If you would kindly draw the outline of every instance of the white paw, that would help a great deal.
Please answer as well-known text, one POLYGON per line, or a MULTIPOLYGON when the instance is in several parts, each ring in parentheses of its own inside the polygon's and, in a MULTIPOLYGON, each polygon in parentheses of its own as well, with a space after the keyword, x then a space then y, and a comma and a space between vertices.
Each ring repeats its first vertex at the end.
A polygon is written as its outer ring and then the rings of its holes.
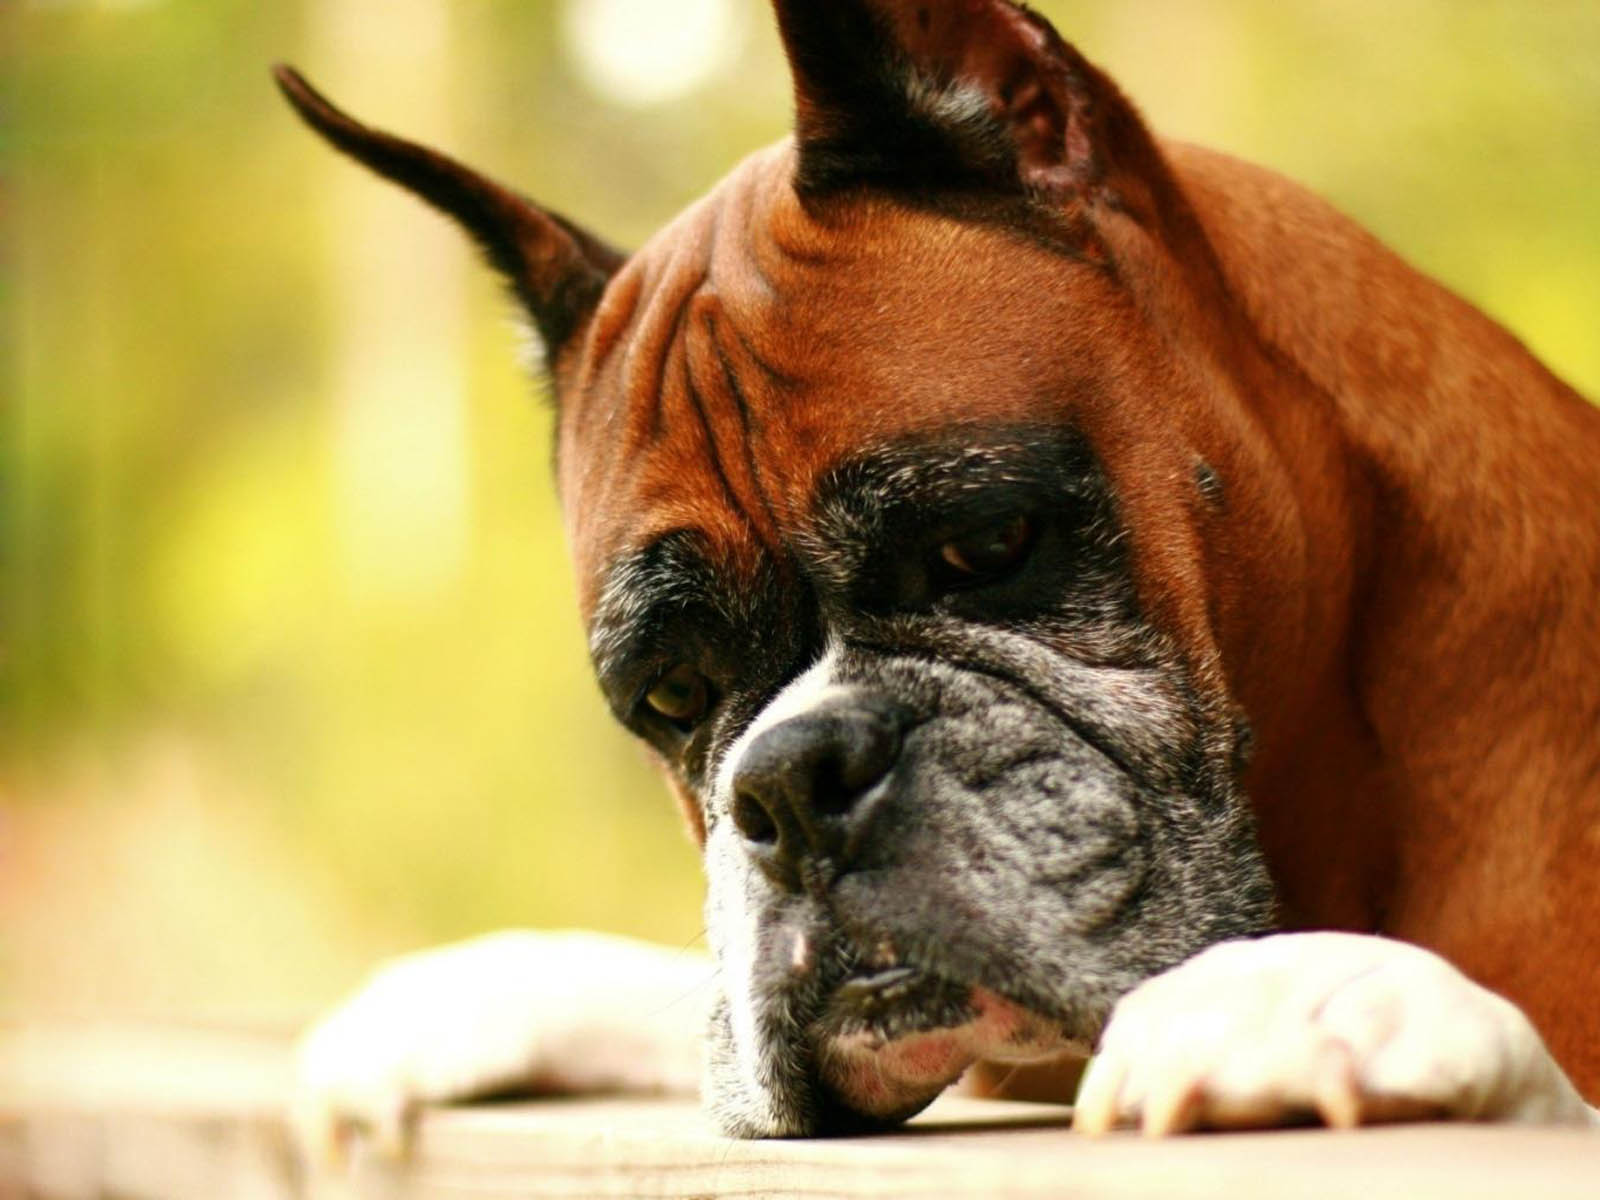
POLYGON ((1121 1124, 1137 1124, 1154 1136, 1197 1127, 1271 1126, 1317 1116, 1336 1128, 1383 1120, 1441 1118, 1583 1123, 1597 1119, 1553 1061, 1527 1018, 1511 1003, 1472 982, 1436 955, 1406 943, 1356 934, 1306 933, 1219 944, 1133 990, 1117 1005, 1079 1092, 1074 1127, 1095 1134, 1121 1124))
POLYGON ((353 1133, 370 1133, 380 1151, 397 1157, 404 1152, 416 1106, 513 1089, 555 1094, 603 1091, 693 1090, 698 1080, 698 1045, 708 1007, 709 964, 703 957, 600 934, 515 931, 495 934, 401 958, 381 968, 361 990, 313 1027, 299 1043, 291 1117, 297 1138, 314 1167, 337 1166, 353 1133))

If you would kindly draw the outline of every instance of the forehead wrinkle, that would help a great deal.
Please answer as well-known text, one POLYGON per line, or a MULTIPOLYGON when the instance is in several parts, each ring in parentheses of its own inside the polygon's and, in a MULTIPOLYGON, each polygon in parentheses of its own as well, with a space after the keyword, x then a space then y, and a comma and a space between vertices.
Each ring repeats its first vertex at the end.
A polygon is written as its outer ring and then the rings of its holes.
POLYGON ((726 416, 727 397, 717 395, 719 379, 705 370, 703 343, 707 335, 694 336, 704 323, 691 316, 684 322, 685 335, 673 346, 674 355, 681 363, 681 369, 673 374, 681 381, 689 411, 698 425, 705 463, 710 467, 727 508, 758 540, 770 545, 775 532, 756 518, 741 492, 753 489, 752 480, 739 478, 738 454, 724 451, 724 442, 730 438, 743 446, 748 457, 748 440, 741 420, 729 421, 726 416), (714 413, 710 404, 711 398, 723 401, 714 413), (739 425, 736 431, 729 425, 739 425))
MULTIPOLYGON (((792 279, 784 290, 775 283, 777 267, 789 264, 766 262, 775 255, 762 251, 771 246, 769 224, 755 212, 754 198, 747 194, 740 198, 738 210, 732 214, 730 231, 719 239, 711 263, 710 279, 720 300, 716 315, 718 328, 727 328, 743 357, 758 370, 771 391, 779 396, 795 392, 803 382, 797 370, 780 368, 760 341, 770 345, 785 333, 781 323, 788 306, 783 295, 794 287, 792 279)), ((730 354, 722 338, 715 338, 716 347, 726 369, 731 370, 730 354)))
MULTIPOLYGON (((772 392, 777 395, 787 397, 796 394, 803 385, 803 377, 793 370, 781 368, 756 344, 757 338, 732 311, 726 311, 718 325, 728 329, 741 356, 757 369, 772 392)), ((732 366, 732 355, 719 337, 718 348, 725 362, 732 366)))
MULTIPOLYGON (((722 205, 709 205, 697 239, 697 266, 701 267, 692 284, 673 296, 675 304, 667 342, 659 350, 665 360, 657 380, 659 391, 653 421, 652 457, 664 451, 679 461, 666 467, 674 481, 692 479, 702 466, 708 467, 725 514, 761 541, 770 544, 774 531, 752 511, 746 494, 752 490, 737 468, 742 456, 733 448, 724 447, 729 437, 740 443, 746 442, 744 415, 733 402, 736 420, 728 420, 729 398, 719 374, 706 369, 704 343, 710 336, 706 324, 719 305, 710 270, 724 223, 722 205), (690 427, 698 431, 698 439, 690 436, 690 427)), ((707 524, 727 525, 713 511, 701 514, 707 524)))
MULTIPOLYGON (((740 377, 740 373, 719 332, 726 323, 717 310, 708 310, 704 324, 706 344, 722 389, 726 394, 738 418, 745 477, 764 518, 766 539, 770 546, 777 546, 783 524, 776 507, 774 491, 768 484, 756 452, 755 440, 765 425, 760 398, 783 390, 781 383, 773 378, 759 359, 746 355, 759 378, 760 390, 754 403, 750 390, 740 377)), ((736 328, 734 339, 739 340, 736 328)))
POLYGON ((710 257, 710 276, 723 303, 723 314, 751 359, 758 361, 763 373, 793 391, 802 381, 815 357, 811 313, 815 299, 835 295, 849 270, 854 251, 849 238, 840 238, 840 229, 819 222, 801 203, 792 186, 794 159, 792 144, 783 142, 748 160, 739 175, 744 186, 731 189, 724 198, 725 218, 710 257))
POLYGON ((621 403, 627 415, 627 450, 634 452, 669 433, 664 408, 667 397, 668 372, 674 349, 679 344, 689 301, 706 280, 705 267, 691 263, 686 270, 680 260, 689 259, 695 250, 689 246, 669 263, 652 290, 634 336, 630 338, 624 352, 621 375, 621 403))
POLYGON ((636 257, 628 260, 604 291, 586 338, 582 372, 577 383, 580 389, 587 389, 595 383, 600 368, 613 354, 617 345, 634 321, 645 286, 648 268, 636 257))
POLYGON ((696 303, 708 290, 709 264, 721 222, 717 205, 703 205, 687 223, 686 235, 666 248, 650 247, 644 255, 644 302, 628 336, 612 386, 603 391, 611 397, 606 427, 591 428, 591 434, 612 442, 612 450, 596 457, 605 464, 589 495, 612 511, 658 511, 680 524, 687 516, 711 535, 742 540, 736 529, 756 527, 722 447, 725 423, 713 406, 693 352, 696 303))

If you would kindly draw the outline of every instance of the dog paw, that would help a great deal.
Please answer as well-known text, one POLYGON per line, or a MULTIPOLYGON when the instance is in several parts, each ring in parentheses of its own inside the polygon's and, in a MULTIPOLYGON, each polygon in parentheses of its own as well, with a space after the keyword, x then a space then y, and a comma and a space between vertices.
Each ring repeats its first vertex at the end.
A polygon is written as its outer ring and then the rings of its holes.
POLYGON ((1261 1127, 1319 1118, 1335 1128, 1391 1120, 1446 1118, 1595 1124, 1600 1115, 1583 1103, 1519 1008, 1468 979, 1436 955, 1409 944, 1374 936, 1308 932, 1219 944, 1133 990, 1118 1003, 1081 1087, 1073 1125, 1083 1132, 1102 1133, 1117 1125, 1137 1125, 1152 1136, 1202 1127, 1261 1127))
POLYGON ((700 1040, 709 1003, 710 966, 704 958, 607 935, 513 931, 402 957, 378 970, 358 992, 309 1030, 297 1048, 291 1121, 301 1148, 315 1169, 338 1168, 353 1137, 365 1134, 381 1154, 403 1157, 417 1106, 512 1090, 541 1094, 571 1094, 604 1091, 693 1091, 698 1081, 700 1040))

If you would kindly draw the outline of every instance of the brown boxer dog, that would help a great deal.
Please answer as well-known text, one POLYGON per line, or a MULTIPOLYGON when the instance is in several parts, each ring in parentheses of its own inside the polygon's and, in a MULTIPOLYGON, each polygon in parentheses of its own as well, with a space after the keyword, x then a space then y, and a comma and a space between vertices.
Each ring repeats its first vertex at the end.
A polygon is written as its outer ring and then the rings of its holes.
MULTIPOLYGON (((459 221, 510 284, 547 345, 559 426, 557 471, 595 667, 615 714, 659 756, 705 857, 713 966, 704 1096, 723 1129, 746 1136, 824 1133, 901 1120, 976 1061, 1025 1062, 1100 1046, 1078 1101, 1082 1129, 1136 1121, 1152 1132, 1320 1116, 1335 1124, 1421 1114, 1585 1122, 1600 1085, 1600 415, 1500 328, 1293 183, 1219 154, 1154 138, 1113 83, 1025 8, 998 0, 776 1, 797 95, 794 139, 755 156, 632 257, 461 165, 350 120, 287 69, 278 78, 300 115, 335 146, 459 221)), ((679 1081, 684 1070, 648 1068, 675 1034, 646 1028, 702 968, 634 947, 555 935, 508 935, 402 963, 312 1034, 302 1062, 314 1127, 366 1119, 392 1131, 407 1104, 518 1082, 573 1087, 679 1081)))

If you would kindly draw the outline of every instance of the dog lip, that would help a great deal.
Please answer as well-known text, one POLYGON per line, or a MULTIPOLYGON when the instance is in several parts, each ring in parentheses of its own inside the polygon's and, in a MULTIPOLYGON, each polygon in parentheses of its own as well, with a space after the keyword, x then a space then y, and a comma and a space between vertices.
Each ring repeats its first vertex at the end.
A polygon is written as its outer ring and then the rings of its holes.
POLYGON ((888 1001, 909 990, 909 985, 924 974, 916 967, 902 966, 880 971, 870 975, 852 977, 840 985, 835 994, 837 999, 862 1005, 870 1005, 879 1001, 888 1001))
POLYGON ((851 975, 836 986, 824 1002, 812 1035, 820 1040, 849 1035, 863 1035, 874 1041, 888 1042, 912 1034, 957 1026, 971 1019, 970 984, 960 983, 918 966, 900 965, 851 975))
POLYGON ((887 1122, 900 1121, 920 1110, 974 1062, 983 1059, 1020 1064, 1052 1058, 1073 1047, 1057 1024, 979 985, 961 987, 960 1008, 939 1006, 954 1000, 955 984, 923 974, 928 989, 919 990, 916 981, 900 981, 890 986, 912 988, 911 1012, 892 1006, 883 1015, 840 1026, 818 1042, 817 1079, 836 1110, 850 1121, 887 1122))

